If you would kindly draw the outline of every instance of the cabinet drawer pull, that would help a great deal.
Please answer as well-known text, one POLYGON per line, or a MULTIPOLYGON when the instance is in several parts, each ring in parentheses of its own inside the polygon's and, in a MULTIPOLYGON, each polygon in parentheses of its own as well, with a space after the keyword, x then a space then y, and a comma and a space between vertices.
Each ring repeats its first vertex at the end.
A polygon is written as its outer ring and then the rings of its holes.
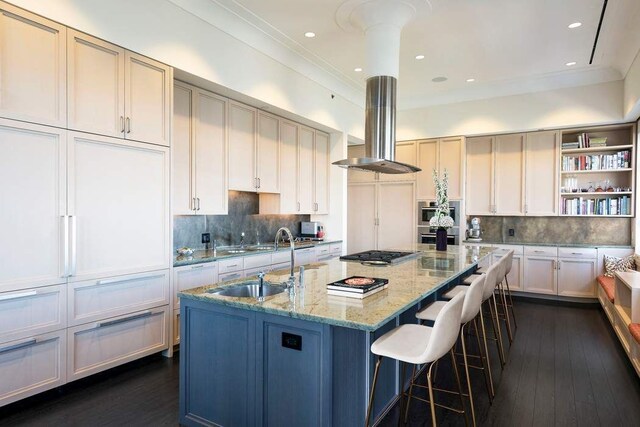
POLYGON ((9 295, 0 295, 0 301, 5 301, 20 298, 37 295, 38 292, 35 290, 30 290, 32 291, 28 291, 9 295))
POLYGON ((134 320, 145 318, 150 316, 154 313, 150 311, 146 311, 146 312, 119 319, 104 322, 100 322, 96 324, 96 327, 99 328, 110 326, 134 320))
POLYGON ((0 348, 0 354, 14 350, 15 350, 28 347, 33 345, 37 343, 37 338, 33 338, 29 340, 24 342, 12 345, 2 348, 0 348))
POLYGON ((164 274, 158 274, 154 275, 137 277, 119 278, 111 279, 106 279, 97 281, 97 285, 107 285, 117 283, 137 280, 144 279, 151 279, 155 278, 164 277, 164 274))
POLYGON ((228 265, 227 268, 236 267, 238 267, 238 264, 234 264, 232 265, 228 265))
POLYGON ((534 253, 545 253, 545 251, 535 250, 534 253))
POLYGON ((585 255, 583 253, 573 252, 572 251, 572 255, 585 255))
POLYGON ((195 269, 202 268, 205 266, 202 264, 198 265, 195 265, 191 267, 191 269, 195 269))

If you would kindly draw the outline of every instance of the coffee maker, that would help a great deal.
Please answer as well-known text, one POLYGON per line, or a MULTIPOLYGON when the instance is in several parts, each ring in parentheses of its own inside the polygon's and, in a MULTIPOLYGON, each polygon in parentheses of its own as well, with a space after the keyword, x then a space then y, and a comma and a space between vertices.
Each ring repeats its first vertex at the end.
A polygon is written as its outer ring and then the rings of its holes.
POLYGON ((479 218, 475 217, 471 219, 470 226, 467 231, 467 240, 470 241, 474 242, 478 242, 482 241, 481 235, 480 220, 479 218))

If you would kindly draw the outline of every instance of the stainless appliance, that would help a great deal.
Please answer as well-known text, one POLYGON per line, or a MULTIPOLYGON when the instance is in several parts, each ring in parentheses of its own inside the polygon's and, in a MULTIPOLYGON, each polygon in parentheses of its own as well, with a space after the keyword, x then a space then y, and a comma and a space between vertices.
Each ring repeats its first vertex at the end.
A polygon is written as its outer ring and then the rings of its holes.
POLYGON ((419 254, 419 252, 401 251, 389 251, 371 250, 353 254, 341 256, 339 260, 346 261, 355 261, 367 265, 387 265, 399 262, 405 259, 410 258, 419 254))
MULTIPOLYGON (((418 202, 418 243, 429 244, 436 244, 436 228, 430 227, 429 222, 435 214, 437 207, 435 202, 418 202)), ((452 245, 458 245, 460 242, 460 220, 461 208, 460 201, 449 201, 449 215, 454 221, 454 226, 448 229, 447 230, 447 244, 452 245)))
POLYGON ((471 219, 471 225, 468 230, 468 240, 477 242, 482 241, 481 234, 480 219, 476 217, 475 217, 471 219))
MULTIPOLYGON (((429 226, 429 222, 435 214, 437 207, 435 202, 423 202, 418 202, 418 226, 429 226)), ((450 201, 449 206, 450 210, 449 215, 453 218, 454 222, 454 228, 459 228, 460 224, 460 220, 461 208, 460 201, 450 201)))
POLYGON ((312 222, 301 222, 301 237, 311 238, 316 239, 321 239, 324 235, 324 230, 323 225, 319 222, 314 221, 312 222))

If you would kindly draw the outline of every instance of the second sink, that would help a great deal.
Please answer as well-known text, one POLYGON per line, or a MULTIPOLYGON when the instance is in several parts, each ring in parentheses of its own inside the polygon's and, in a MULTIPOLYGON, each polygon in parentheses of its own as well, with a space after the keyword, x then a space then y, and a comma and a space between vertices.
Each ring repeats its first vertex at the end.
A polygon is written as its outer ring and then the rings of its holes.
MULTIPOLYGON (((208 292, 222 296, 235 297, 246 297, 259 298, 259 281, 251 281, 229 286, 210 290, 208 292)), ((265 282, 263 288, 263 296, 265 297, 275 295, 284 292, 287 288, 283 285, 265 282)))

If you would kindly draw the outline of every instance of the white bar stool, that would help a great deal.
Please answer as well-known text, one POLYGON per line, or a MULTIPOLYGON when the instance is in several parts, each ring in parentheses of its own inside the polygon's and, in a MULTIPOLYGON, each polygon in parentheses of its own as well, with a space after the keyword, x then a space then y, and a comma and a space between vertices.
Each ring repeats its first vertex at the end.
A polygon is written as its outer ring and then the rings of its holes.
MULTIPOLYGON (((476 418, 471 384, 470 380, 468 359, 465 340, 465 329, 478 317, 481 307, 486 275, 480 275, 475 277, 468 289, 463 292, 464 296, 464 300, 461 318, 460 339, 462 346, 462 352, 466 378, 473 425, 476 426, 476 418)), ((447 303, 446 301, 436 301, 417 313, 416 317, 421 320, 435 321, 438 315, 447 303)), ((409 398, 405 413, 404 420, 406 424, 411 398, 411 387, 409 393, 409 398)), ((485 382, 490 400, 492 399, 491 391, 486 373, 484 374, 485 382)), ((480 353, 480 360, 484 360, 482 356, 479 338, 478 339, 478 346, 480 353)), ((476 326, 476 335, 478 338, 478 331, 476 326)), ((415 366, 414 371, 412 378, 415 374, 415 366)), ((484 370, 484 361, 482 370, 484 370)))
MULTIPOLYGON (((433 328, 417 324, 404 324, 388 332, 376 340, 371 346, 371 352, 378 356, 376 363, 365 422, 365 427, 369 425, 372 406, 379 369, 383 357, 399 360, 402 364, 402 382, 404 386, 404 373, 407 362, 415 365, 422 364, 429 364, 427 375, 432 424, 436 427, 435 408, 431 372, 434 363, 448 352, 452 355, 454 369, 460 393, 461 404, 464 406, 459 376, 453 353, 453 348, 458 336, 463 305, 464 295, 459 295, 447 303, 437 316, 433 328)), ((405 395, 403 386, 400 416, 402 416, 405 395)), ((413 377, 411 384, 413 387, 413 377)))

